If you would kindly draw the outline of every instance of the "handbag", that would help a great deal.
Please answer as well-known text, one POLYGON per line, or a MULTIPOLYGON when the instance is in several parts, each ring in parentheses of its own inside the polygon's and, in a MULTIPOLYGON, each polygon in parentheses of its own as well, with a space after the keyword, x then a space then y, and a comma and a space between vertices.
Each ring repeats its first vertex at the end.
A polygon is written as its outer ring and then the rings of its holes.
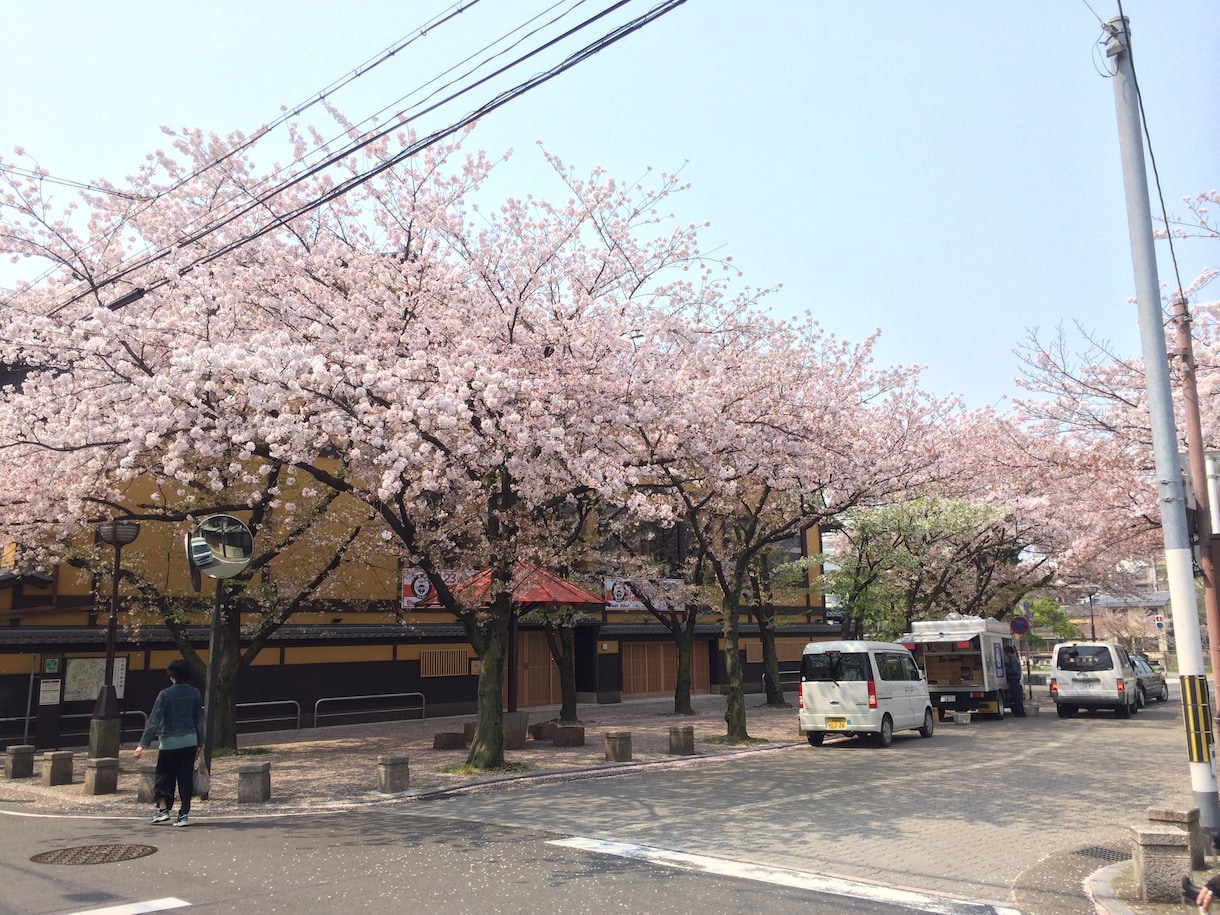
POLYGON ((207 767, 201 759, 195 767, 193 774, 193 796, 206 800, 210 791, 210 774, 207 767))

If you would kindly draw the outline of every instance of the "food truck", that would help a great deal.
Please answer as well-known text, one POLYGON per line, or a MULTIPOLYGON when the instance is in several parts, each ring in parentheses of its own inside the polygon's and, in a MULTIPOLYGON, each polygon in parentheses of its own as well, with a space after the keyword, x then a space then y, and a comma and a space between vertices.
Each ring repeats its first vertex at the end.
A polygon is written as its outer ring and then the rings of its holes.
POLYGON ((1004 647, 1014 642, 1009 624, 992 618, 960 617, 937 621, 920 621, 912 623, 912 631, 896 639, 910 650, 926 678, 929 693, 940 720, 945 720, 948 712, 966 711, 984 713, 1003 719, 1007 685, 1004 668, 1004 647))

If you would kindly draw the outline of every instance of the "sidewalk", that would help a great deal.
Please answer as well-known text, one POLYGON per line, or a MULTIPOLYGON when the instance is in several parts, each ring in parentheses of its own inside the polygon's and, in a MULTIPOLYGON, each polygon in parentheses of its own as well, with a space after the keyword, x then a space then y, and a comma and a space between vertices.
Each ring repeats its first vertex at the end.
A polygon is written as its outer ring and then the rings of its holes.
MULTIPOLYGON (((240 734, 238 755, 214 757, 209 800, 195 802, 197 814, 249 812, 249 805, 237 805, 237 768, 245 762, 271 762, 271 800, 259 809, 284 812, 385 802, 387 796, 377 793, 377 756, 406 755, 409 759, 410 795, 473 789, 522 778, 561 777, 612 771, 625 765, 672 764, 770 750, 805 743, 797 728, 795 709, 758 708, 759 696, 747 697, 749 735, 766 741, 750 747, 730 747, 706 740, 725 734, 724 697, 705 695, 692 698, 695 716, 674 716, 672 698, 630 701, 616 704, 579 706, 577 715, 587 731, 584 747, 559 747, 530 738, 523 749, 505 751, 512 772, 459 774, 447 771, 465 764, 467 750, 433 750, 434 733, 460 731, 473 715, 456 717, 240 734), (606 762, 604 732, 626 730, 632 733, 632 762, 606 762), (669 754, 669 728, 692 725, 695 738, 694 757, 669 754)), ((145 812, 137 803, 139 767, 155 762, 155 751, 138 763, 131 754, 134 744, 122 747, 118 792, 94 797, 84 793, 85 751, 76 752, 73 784, 46 788, 40 780, 41 762, 36 761, 34 779, 0 781, 0 801, 19 798, 35 806, 63 809, 65 805, 107 813, 145 812)), ((558 707, 529 708, 530 723, 550 721, 558 715, 558 707)))

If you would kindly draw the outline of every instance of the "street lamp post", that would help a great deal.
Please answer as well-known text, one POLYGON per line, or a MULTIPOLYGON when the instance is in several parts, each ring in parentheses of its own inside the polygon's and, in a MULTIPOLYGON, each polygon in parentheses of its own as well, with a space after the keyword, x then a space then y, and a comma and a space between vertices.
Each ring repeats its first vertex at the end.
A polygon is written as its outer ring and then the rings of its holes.
POLYGON ((139 534, 139 524, 130 520, 106 521, 98 527, 98 539, 114 547, 114 561, 107 633, 107 642, 104 681, 92 711, 88 752, 89 758, 118 758, 121 739, 121 726, 117 695, 114 683, 117 621, 117 610, 122 547, 133 542, 139 534))
POLYGON ((1090 592, 1088 595, 1088 599, 1090 611, 1090 637, 1091 641, 1096 641, 1097 637, 1096 635, 1094 609, 1094 604, 1093 600, 1095 592, 1090 592))

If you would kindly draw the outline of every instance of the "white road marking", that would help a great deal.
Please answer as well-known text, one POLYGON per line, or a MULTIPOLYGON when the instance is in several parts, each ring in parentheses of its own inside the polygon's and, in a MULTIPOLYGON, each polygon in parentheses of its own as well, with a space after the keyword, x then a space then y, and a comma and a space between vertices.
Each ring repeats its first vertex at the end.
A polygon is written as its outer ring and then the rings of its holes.
POLYGON ((580 837, 551 841, 547 844, 644 861, 657 865, 741 879, 752 880, 823 893, 875 901, 942 915, 980 915, 985 911, 998 915, 1021 915, 1016 910, 950 899, 944 897, 819 875, 786 868, 755 864, 632 844, 612 842, 580 837))
POLYGON ((188 902, 171 897, 154 900, 127 904, 73 913, 73 915, 142 915, 142 913, 153 913, 190 906, 188 902))

